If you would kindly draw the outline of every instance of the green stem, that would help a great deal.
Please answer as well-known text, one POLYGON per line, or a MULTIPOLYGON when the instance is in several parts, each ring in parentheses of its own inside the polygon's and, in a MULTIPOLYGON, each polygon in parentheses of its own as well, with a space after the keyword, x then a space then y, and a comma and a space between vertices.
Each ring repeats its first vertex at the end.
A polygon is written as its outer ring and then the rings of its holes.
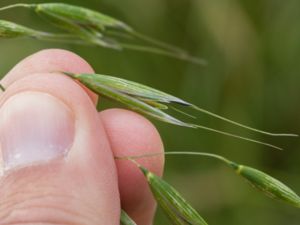
MULTIPOLYGON (((115 159, 120 160, 129 160, 137 164, 137 162, 134 160, 137 159, 150 157, 154 157, 164 155, 188 155, 201 156, 213 158, 217 159, 223 162, 232 167, 235 163, 224 157, 216 154, 203 152, 194 152, 186 151, 188 152, 182 151, 170 151, 168 152, 162 152, 152 153, 134 156, 115 157, 115 159)), ((138 163, 139 166, 140 168, 140 166, 138 163)))
POLYGON ((32 8, 36 7, 36 4, 32 4, 18 3, 19 4, 15 4, 7 6, 0 8, 0 11, 8 10, 9 9, 21 7, 24 8, 32 8))
POLYGON ((205 60, 187 55, 186 53, 174 52, 168 51, 163 49, 155 48, 157 47, 143 46, 139 45, 127 44, 124 43, 119 45, 125 49, 139 51, 144 52, 148 52, 160 55, 162 55, 183 60, 197 64, 202 65, 206 65, 207 63, 205 60))

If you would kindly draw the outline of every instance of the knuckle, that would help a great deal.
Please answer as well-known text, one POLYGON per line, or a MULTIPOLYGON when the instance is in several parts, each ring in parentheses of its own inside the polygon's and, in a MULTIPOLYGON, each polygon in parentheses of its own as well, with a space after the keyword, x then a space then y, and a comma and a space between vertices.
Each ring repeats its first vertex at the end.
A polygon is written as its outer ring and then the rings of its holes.
POLYGON ((93 221, 95 211, 92 206, 80 199, 80 197, 70 191, 66 192, 66 188, 55 184, 55 182, 49 182, 49 177, 44 176, 42 170, 38 173, 33 173, 27 169, 21 169, 21 170, 8 175, 0 179, 0 225, 44 224, 51 225, 58 225, 62 224, 66 225, 70 224, 74 225, 97 224, 93 221))

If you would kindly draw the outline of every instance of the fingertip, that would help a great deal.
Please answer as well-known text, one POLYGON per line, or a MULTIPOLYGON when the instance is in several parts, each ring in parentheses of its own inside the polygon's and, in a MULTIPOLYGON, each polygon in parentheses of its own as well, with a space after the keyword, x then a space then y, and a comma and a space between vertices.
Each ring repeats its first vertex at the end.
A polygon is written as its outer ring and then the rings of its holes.
MULTIPOLYGON (((100 113, 100 117, 103 123, 110 141, 111 147, 115 156, 135 156, 147 154, 163 152, 163 144, 160 136, 157 130, 151 122, 142 116, 131 111, 120 109, 109 109, 100 113)), ((132 162, 128 161, 116 161, 121 201, 122 206, 133 219, 139 224, 151 224, 155 211, 156 205, 144 176, 132 162)), ((136 160, 151 171, 161 176, 163 172, 164 160, 164 155, 144 158, 136 160)))
MULTIPOLYGON (((153 124, 147 119, 139 114, 132 111, 127 110, 123 109, 110 109, 100 112, 100 117, 103 123, 109 137, 113 142, 111 145, 115 146, 114 153, 115 156, 135 156, 155 153, 159 153, 164 151, 164 147, 159 133, 153 124)), ((164 158, 162 154, 162 157, 146 158, 144 160, 151 168, 150 169, 158 175, 162 175, 164 162, 164 158)))

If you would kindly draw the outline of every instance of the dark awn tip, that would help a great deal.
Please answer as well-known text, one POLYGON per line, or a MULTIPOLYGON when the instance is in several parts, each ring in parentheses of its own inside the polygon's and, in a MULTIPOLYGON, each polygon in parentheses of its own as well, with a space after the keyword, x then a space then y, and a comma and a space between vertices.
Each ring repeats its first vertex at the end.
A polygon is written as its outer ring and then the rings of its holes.
POLYGON ((1 83, 0 86, 0 91, 1 89, 4 93, 5 89, 1 83))

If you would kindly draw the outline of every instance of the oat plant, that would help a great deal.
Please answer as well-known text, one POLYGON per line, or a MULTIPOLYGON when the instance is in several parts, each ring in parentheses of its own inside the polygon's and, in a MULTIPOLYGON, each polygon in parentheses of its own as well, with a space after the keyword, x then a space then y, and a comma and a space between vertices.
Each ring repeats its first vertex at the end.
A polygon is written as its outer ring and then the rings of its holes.
MULTIPOLYGON (((170 152, 171 151, 163 153, 154 153, 137 156, 115 157, 118 160, 130 160, 142 171, 157 202, 174 225, 206 225, 208 224, 199 214, 181 195, 178 191, 164 180, 148 170, 134 160, 136 159, 159 156, 163 154, 168 155, 181 155, 202 156, 216 159, 224 163, 232 169, 239 175, 245 179, 249 184, 266 195, 267 196, 276 200, 284 202, 300 209, 300 197, 291 189, 280 181, 261 171, 248 166, 238 164, 222 156, 215 154, 204 152, 178 152, 180 151, 170 152)), ((122 224, 127 225, 127 222, 122 224)))
POLYGON ((191 56, 190 54, 182 49, 147 36, 137 31, 124 22, 99 12, 82 7, 63 3, 51 3, 29 4, 22 4, 20 3, 0 8, 0 11, 16 8, 23 8, 31 10, 50 24, 62 30, 62 33, 56 33, 41 31, 11 22, 10 21, 0 20, 0 25, 2 29, 0 27, 0 37, 6 38, 25 37, 29 37, 47 41, 54 41, 103 47, 118 50, 130 50, 153 53, 183 60, 196 64, 205 65, 206 61, 198 57, 191 56), (144 44, 139 44, 140 41, 144 44))
MULTIPOLYGON (((60 29, 61 33, 36 30, 10 21, 0 20, 0 38, 11 38, 28 37, 46 41, 54 41, 103 47, 118 50, 128 49, 159 54, 198 64, 206 64, 205 60, 192 56, 182 49, 146 36, 140 33, 124 22, 96 11, 77 6, 61 3, 43 3, 39 4, 16 4, 1 8, 0 11, 21 7, 33 11, 47 22, 60 29), (141 41, 145 44, 137 44, 141 41)), ((180 119, 172 114, 179 113, 187 118, 191 117, 186 110, 205 114, 245 129, 265 135, 281 137, 283 136, 296 137, 296 134, 284 133, 274 133, 254 128, 216 114, 182 99, 145 85, 113 76, 98 74, 75 74, 64 71, 59 71, 64 75, 78 81, 95 93, 120 103, 132 110, 154 119, 174 125, 188 128, 205 130, 281 150, 283 148, 262 141, 249 138, 233 133, 208 127, 198 123, 196 119, 192 122, 180 119)), ((138 156, 116 157, 116 160, 131 160, 143 173, 158 204, 169 218, 172 224, 179 225, 204 225, 208 224, 203 218, 182 196, 178 191, 164 180, 134 161, 139 158, 159 156, 163 153, 154 153, 138 156)), ((204 156, 220 160, 227 165, 240 176, 247 180, 250 184, 270 197, 290 204, 300 209, 300 199, 298 195, 283 183, 265 173, 250 167, 238 164, 224 157, 214 154, 203 152, 166 152, 165 155, 183 155, 204 156)), ((123 209, 121 213, 120 223, 124 225, 132 225, 136 224, 123 209)), ((5 91, 5 87, 0 84, 0 89, 5 91)))
POLYGON ((300 208, 300 197, 292 190, 287 186, 280 181, 265 173, 261 171, 251 167, 239 164, 219 155, 205 152, 199 152, 177 151, 173 152, 169 151, 164 153, 154 153, 137 156, 117 157, 115 159, 122 160, 129 160, 134 162, 141 170, 148 179, 149 184, 153 189, 153 179, 158 180, 160 179, 140 165, 135 161, 136 159, 150 157, 154 157, 159 156, 163 154, 168 156, 171 155, 181 155, 200 156, 212 158, 216 159, 224 163, 242 177, 252 186, 258 190, 262 192, 267 196, 276 200, 282 201, 294 206, 300 208))

